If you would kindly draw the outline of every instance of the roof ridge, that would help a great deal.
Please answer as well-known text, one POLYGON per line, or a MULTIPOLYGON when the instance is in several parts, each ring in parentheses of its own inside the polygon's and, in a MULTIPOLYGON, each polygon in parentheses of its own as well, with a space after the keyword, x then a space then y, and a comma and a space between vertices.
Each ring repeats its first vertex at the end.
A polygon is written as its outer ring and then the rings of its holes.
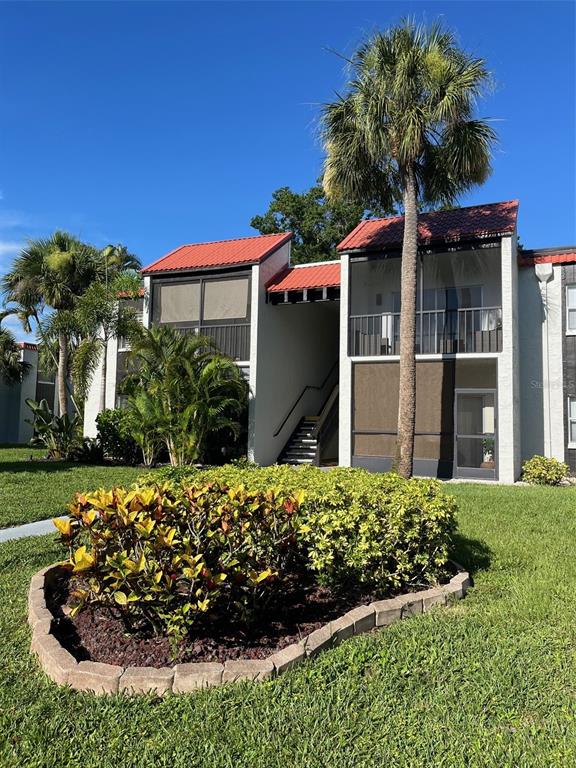
MULTIPOLYGON (((519 205, 519 199, 511 199, 507 200, 496 201, 489 203, 481 203, 465 206, 459 206, 447 209, 418 212, 418 217, 434 215, 445 213, 451 213, 455 211, 460 211, 469 210, 475 208, 484 208, 488 206, 504 205, 513 203, 519 205)), ((404 219, 404 213, 392 216, 387 216, 363 219, 357 226, 359 226, 368 222, 389 221, 404 219)))
POLYGON ((317 266, 321 266, 333 264, 340 264, 340 259, 331 259, 333 260, 328 260, 313 262, 308 262, 299 264, 291 265, 290 269, 304 268, 308 268, 317 266))
POLYGON ((214 245, 233 242, 244 240, 256 239, 274 237, 284 237, 289 235, 291 236, 294 234, 290 231, 286 232, 274 233, 227 238, 220 240, 205 241, 194 243, 186 243, 182 245, 177 249, 184 247, 193 247, 210 245, 214 245))

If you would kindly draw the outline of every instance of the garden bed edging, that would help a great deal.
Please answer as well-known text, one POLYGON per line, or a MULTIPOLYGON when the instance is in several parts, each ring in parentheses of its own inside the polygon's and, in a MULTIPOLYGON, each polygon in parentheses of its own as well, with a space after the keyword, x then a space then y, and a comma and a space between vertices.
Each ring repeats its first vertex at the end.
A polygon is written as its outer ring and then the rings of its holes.
POLYGON ((85 660, 79 662, 65 649, 51 632, 54 616, 46 605, 45 588, 59 571, 60 565, 51 565, 39 571, 31 579, 28 598, 28 622, 32 629, 31 653, 36 654, 45 673, 57 684, 98 694, 117 693, 162 695, 169 692, 181 693, 238 681, 263 681, 279 675, 350 637, 362 634, 445 604, 451 599, 462 599, 471 585, 470 575, 455 563, 458 572, 446 585, 371 603, 353 608, 339 618, 317 629, 297 642, 273 653, 264 659, 231 660, 224 662, 197 662, 178 664, 172 667, 126 667, 85 660))

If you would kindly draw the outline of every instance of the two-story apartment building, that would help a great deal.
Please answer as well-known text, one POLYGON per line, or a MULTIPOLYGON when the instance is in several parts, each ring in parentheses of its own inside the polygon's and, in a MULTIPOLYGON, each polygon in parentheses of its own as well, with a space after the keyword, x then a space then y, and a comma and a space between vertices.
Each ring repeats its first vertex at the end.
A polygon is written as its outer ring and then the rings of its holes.
MULTIPOLYGON (((290 233, 181 246, 144 269, 143 324, 168 323, 186 331, 207 334, 242 367, 250 385, 248 454, 256 462, 335 463, 385 471, 393 465, 398 402, 400 286, 403 217, 362 221, 338 247, 340 260, 292 267, 290 263, 290 233)), ((519 477, 522 460, 536 453, 567 459, 576 470, 576 248, 517 252, 517 200, 426 214, 419 219, 415 473, 443 477, 482 478, 511 482, 519 477)), ((126 352, 120 341, 109 345, 106 405, 114 407, 126 352)), ((86 405, 85 434, 94 435, 98 399, 94 390, 86 405)))

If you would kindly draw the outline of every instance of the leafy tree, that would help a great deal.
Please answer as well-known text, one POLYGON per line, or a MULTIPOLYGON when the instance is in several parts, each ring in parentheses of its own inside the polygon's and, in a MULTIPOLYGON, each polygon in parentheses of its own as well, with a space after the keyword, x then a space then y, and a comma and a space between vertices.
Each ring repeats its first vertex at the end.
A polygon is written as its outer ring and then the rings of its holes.
MULTIPOLYGON (((291 259, 293 263, 302 263, 333 259, 337 257, 335 250, 337 245, 359 222, 367 212, 364 205, 343 199, 330 200, 326 196, 321 184, 317 184, 306 191, 301 193, 294 192, 288 187, 279 188, 272 193, 272 200, 266 213, 252 218, 250 225, 262 234, 271 234, 291 231, 294 235, 292 244, 291 259)), ((385 212, 379 205, 371 213, 381 216, 385 212)))
POLYGON ((419 208, 436 204, 452 204, 460 194, 485 180, 490 172, 490 151, 496 135, 484 119, 474 119, 474 105, 490 80, 484 60, 472 56, 458 48, 453 34, 437 23, 428 28, 408 20, 384 33, 376 34, 358 49, 350 61, 351 77, 346 93, 323 109, 323 136, 326 153, 323 182, 325 191, 331 200, 349 200, 368 207, 402 205, 405 215, 401 277, 400 372, 396 468, 405 477, 412 475, 415 425, 415 363, 417 236, 419 208))
POLYGON ((21 360, 21 351, 14 337, 9 330, 0 327, 0 380, 9 385, 20 382, 29 371, 30 364, 21 360))
POLYGON ((218 352, 211 340, 205 337, 182 333, 170 326, 154 326, 149 329, 141 328, 131 339, 132 352, 129 357, 130 372, 123 386, 135 426, 134 436, 140 443, 145 461, 150 459, 159 444, 166 445, 172 465, 178 466, 203 459, 209 435, 228 429, 236 436, 240 428, 238 418, 248 397, 248 388, 240 370, 234 361, 218 352))
MULTIPOLYGON (((50 238, 31 240, 14 261, 11 269, 2 277, 2 287, 6 302, 11 305, 2 315, 14 314, 19 317, 24 327, 29 333, 32 329, 31 320, 35 321, 39 335, 43 335, 42 315, 45 309, 52 310, 57 314, 73 309, 75 301, 97 277, 97 251, 66 232, 57 231, 50 238)), ((56 328, 58 350, 56 363, 59 404, 60 415, 67 413, 68 376, 70 341, 64 323, 56 328)))
MULTIPOLYGON (((123 245, 109 245, 100 251, 65 232, 55 232, 50 238, 31 241, 15 260, 11 269, 3 279, 3 287, 6 303, 10 306, 1 315, 13 314, 19 318, 27 332, 33 331, 32 321, 42 343, 42 365, 45 370, 54 370, 57 374, 60 414, 66 413, 68 396, 79 414, 77 396, 83 399, 100 358, 104 359, 102 377, 106 377, 106 354, 109 338, 126 333, 133 313, 126 306, 118 303, 118 290, 131 295, 139 290, 141 284, 134 271, 141 267, 139 259, 123 245), (73 394, 70 385, 71 377, 75 386, 73 394)), ((101 382, 101 406, 104 398, 104 384, 101 382)))

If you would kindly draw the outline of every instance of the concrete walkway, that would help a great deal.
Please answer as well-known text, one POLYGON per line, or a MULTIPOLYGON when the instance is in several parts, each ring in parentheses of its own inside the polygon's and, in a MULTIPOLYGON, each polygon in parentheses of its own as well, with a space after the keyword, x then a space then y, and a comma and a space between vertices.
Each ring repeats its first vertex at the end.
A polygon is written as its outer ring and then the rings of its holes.
POLYGON ((53 517, 49 519, 3 529, 0 529, 0 543, 15 539, 33 536, 43 535, 52 533, 57 534, 57 531, 52 522, 53 517))

